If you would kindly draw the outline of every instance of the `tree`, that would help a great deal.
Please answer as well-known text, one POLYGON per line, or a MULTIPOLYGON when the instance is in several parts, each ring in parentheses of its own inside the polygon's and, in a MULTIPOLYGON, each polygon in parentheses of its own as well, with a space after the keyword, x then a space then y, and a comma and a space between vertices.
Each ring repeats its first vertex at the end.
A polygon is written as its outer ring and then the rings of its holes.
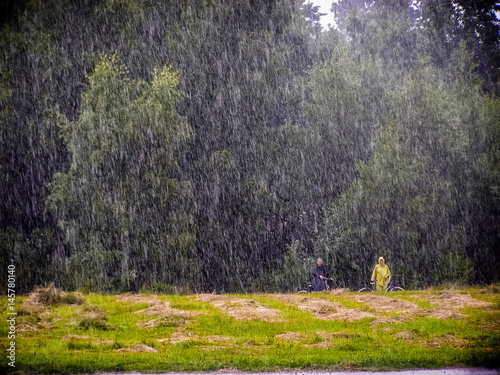
MULTIPOLYGON (((51 227, 58 242, 53 251, 68 256, 54 218, 43 210, 48 191, 46 187, 54 173, 67 171, 71 159, 55 129, 57 111, 73 122, 78 118, 86 72, 91 72, 101 53, 116 51, 129 70, 129 78, 149 81, 154 67, 168 61, 180 72, 180 87, 187 94, 177 106, 193 129, 192 142, 183 144, 179 164, 181 180, 191 181, 196 202, 195 224, 198 229, 197 254, 201 272, 199 282, 205 289, 226 289, 234 280, 233 289, 249 284, 252 277, 282 258, 290 239, 289 233, 279 238, 266 228, 282 225, 284 215, 266 191, 274 178, 269 171, 272 161, 265 160, 268 129, 284 125, 288 118, 301 118, 301 93, 292 82, 312 61, 308 43, 312 39, 301 16, 299 3, 284 1, 257 1, 239 0, 235 2, 192 0, 177 2, 146 0, 104 2, 91 0, 65 1, 45 0, 41 2, 30 2, 22 16, 4 34, 2 69, 3 92, 9 95, 2 100, 3 117, 0 162, 4 168, 0 177, 5 198, 0 205, 1 228, 13 227, 27 237, 32 230, 44 226, 51 227), (229 165, 224 165, 219 156, 231 158, 229 165)), ((299 221, 294 210, 290 220, 299 221)))
POLYGON ((356 64, 356 58, 351 58, 343 47, 338 47, 332 55, 330 61, 316 65, 311 71, 308 86, 308 98, 305 104, 307 116, 307 126, 305 134, 308 158, 307 164, 308 174, 307 178, 314 176, 307 187, 318 196, 334 197, 344 190, 353 179, 356 161, 368 159, 372 152, 371 145, 385 112, 384 103, 384 88, 382 84, 382 72, 380 60, 370 58, 362 59, 356 64))
POLYGON ((380 58, 388 81, 401 78, 415 62, 417 57, 416 51, 418 29, 416 25, 420 15, 420 9, 414 7, 412 0, 378 0, 372 1, 358 0, 354 1, 342 0, 332 4, 337 23, 349 46, 350 50, 360 54, 380 58))
POLYGON ((181 87, 187 96, 179 108, 192 126, 196 136, 187 154, 184 173, 192 180, 197 203, 196 222, 199 234, 197 244, 200 268, 200 284, 206 290, 231 291, 241 290, 250 286, 253 278, 282 261, 293 234, 276 228, 285 226, 285 220, 298 221, 297 210, 284 211, 277 197, 275 181, 281 176, 275 175, 275 157, 269 158, 274 134, 301 117, 300 94, 295 91, 294 78, 304 75, 303 71, 311 59, 308 53, 309 36, 300 12, 300 4, 287 1, 239 1, 200 5, 186 4, 179 9, 178 16, 166 33, 165 44, 175 67, 181 71, 181 87))
POLYGON ((442 227, 441 238, 450 238, 451 228, 460 228, 461 243, 468 258, 473 262, 476 282, 498 279, 496 250, 498 241, 495 234, 498 223, 495 213, 499 210, 479 168, 483 155, 496 141, 489 131, 491 118, 488 113, 486 104, 488 100, 481 87, 481 80, 476 71, 477 64, 473 62, 471 55, 464 44, 451 55, 450 73, 453 78, 450 82, 448 76, 440 79, 441 71, 425 60, 421 61, 408 77, 406 82, 394 94, 394 111, 397 121, 404 124, 403 128, 407 153, 413 160, 424 163, 433 169, 448 184, 454 204, 449 212, 449 224, 442 227))
POLYGON ((326 213, 324 225, 320 233, 317 244, 317 253, 326 254, 327 263, 334 265, 334 278, 348 287, 357 287, 366 283, 370 278, 372 269, 379 256, 384 256, 391 269, 391 273, 399 278, 398 282, 408 287, 419 287, 429 285, 437 281, 442 256, 451 251, 458 252, 457 263, 464 262, 464 248, 451 248, 460 240, 458 229, 450 225, 449 216, 452 211, 454 203, 447 183, 425 164, 413 162, 406 154, 401 129, 390 121, 385 127, 377 143, 373 158, 367 163, 359 162, 357 169, 359 176, 349 189, 333 202, 326 213), (443 231, 453 232, 443 238, 443 231))
MULTIPOLYGON (((71 287, 96 281, 92 288, 136 288, 149 282, 151 289, 172 291, 172 287, 152 283, 195 284, 200 290, 237 291, 251 288, 254 280, 313 255, 314 243, 325 207, 349 190, 359 177, 358 160, 369 163, 382 127, 391 112, 402 151, 408 161, 400 166, 414 181, 417 196, 449 197, 440 217, 425 212, 413 213, 397 207, 410 231, 421 236, 417 247, 428 246, 454 262, 465 254, 474 264, 477 282, 496 279, 498 232, 496 185, 495 84, 498 26, 491 11, 499 7, 491 2, 340 1, 334 4, 339 30, 324 31, 319 27, 317 7, 290 0, 174 0, 47 0, 26 2, 26 8, 0 32, 0 192, 0 236, 13 245, 0 247, 5 259, 35 259, 45 270, 35 270, 34 262, 23 269, 28 284, 59 277, 58 266, 64 264, 77 277, 71 287), (179 74, 179 89, 185 94, 169 104, 177 108, 168 112, 143 104, 155 97, 151 90, 167 60, 179 74), (154 113, 183 129, 178 113, 189 125, 191 136, 163 139, 167 128, 156 130, 151 139, 143 134, 154 113), (116 52, 129 72, 116 73, 117 61, 106 75, 101 55, 116 52), (431 219, 440 222, 425 235, 410 222, 417 219, 425 229, 431 219), (301 244, 301 252, 291 253, 290 244, 301 244), (63 124, 65 139, 58 138, 58 124, 63 124), (105 105, 91 95, 116 104, 112 107, 105 105), (94 183, 100 193, 83 189, 94 183), (115 124, 137 124, 121 128, 115 124)), ((411 193, 398 186, 405 198, 411 193)))
POLYGON ((67 173, 54 175, 50 188, 51 193, 47 200, 47 207, 55 213, 71 250, 69 266, 75 287, 85 285, 93 289, 130 288, 133 281, 140 284, 160 282, 194 287, 196 275, 195 232, 192 216, 194 207, 191 183, 179 179, 178 162, 180 145, 188 141, 192 130, 176 111, 176 105, 180 98, 177 73, 167 68, 155 69, 151 83, 128 79, 126 68, 118 63, 116 56, 104 56, 89 77, 88 90, 83 94, 81 113, 77 121, 71 122, 58 115, 61 133, 72 156, 72 165, 67 173))
MULTIPOLYGON (((418 49, 429 56, 434 66, 443 68, 443 72, 446 76, 448 71, 453 72, 453 53, 465 46, 477 65, 475 69, 481 78, 483 90, 490 95, 499 94, 498 79, 498 72, 500 61, 500 26, 496 15, 500 10, 500 5, 495 1, 468 1, 464 0, 454 1, 441 1, 429 0, 422 3, 422 18, 419 26, 422 31, 418 49)), ((450 81, 455 77, 451 76, 450 81)))

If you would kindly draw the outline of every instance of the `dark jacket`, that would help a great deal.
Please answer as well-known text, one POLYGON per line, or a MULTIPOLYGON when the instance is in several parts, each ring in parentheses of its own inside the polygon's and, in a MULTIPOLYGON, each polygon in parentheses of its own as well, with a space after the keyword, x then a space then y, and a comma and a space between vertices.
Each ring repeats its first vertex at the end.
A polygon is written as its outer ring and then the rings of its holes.
POLYGON ((322 276, 325 278, 329 278, 329 274, 328 273, 323 265, 320 266, 316 264, 312 274, 312 286, 314 291, 320 291, 324 289, 324 284, 323 280, 321 280, 320 276, 322 276))
POLYGON ((315 279, 319 279, 319 277, 320 275, 326 278, 329 278, 329 275, 324 266, 325 265, 318 266, 320 265, 316 264, 312 274, 312 278, 315 279))

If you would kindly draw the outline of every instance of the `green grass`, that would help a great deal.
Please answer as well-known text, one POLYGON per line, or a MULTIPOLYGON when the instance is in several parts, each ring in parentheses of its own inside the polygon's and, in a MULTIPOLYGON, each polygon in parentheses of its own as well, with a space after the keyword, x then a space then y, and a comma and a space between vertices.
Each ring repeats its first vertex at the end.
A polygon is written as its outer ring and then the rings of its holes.
POLYGON ((358 309, 368 311, 373 311, 372 307, 367 306, 362 303, 355 300, 354 300, 351 295, 351 298, 345 297, 329 297, 328 299, 333 302, 338 302, 342 304, 344 306, 351 309, 358 309))
MULTIPOLYGON (((280 321, 245 320, 236 318, 206 302, 198 301, 195 296, 158 296, 158 300, 169 302, 171 308, 184 311, 184 315, 150 316, 134 313, 151 306, 154 302, 117 302, 114 295, 85 295, 86 304, 70 305, 59 304, 33 309, 25 303, 26 297, 18 297, 18 328, 30 326, 37 329, 19 331, 16 340, 17 355, 15 371, 22 373, 82 373, 131 371, 148 372, 192 371, 212 371, 226 368, 251 371, 310 369, 338 370, 351 369, 378 370, 467 366, 500 367, 500 317, 499 294, 491 288, 465 290, 473 297, 494 304, 486 309, 463 308, 459 311, 466 317, 461 320, 428 318, 417 314, 412 317, 396 311, 383 313, 356 301, 357 293, 347 292, 337 297, 325 293, 303 296, 318 298, 339 303, 353 311, 364 310, 378 316, 355 321, 335 321, 319 319, 293 304, 274 299, 272 294, 262 295, 238 295, 233 297, 254 299, 257 303, 280 312, 280 321), (144 328, 137 324, 161 318, 159 326, 144 328), (132 351, 136 345, 144 345, 157 352, 143 353, 132 351), (106 325, 81 323, 86 319, 96 319, 106 325), (172 342, 166 339, 175 337, 183 339, 172 342), (386 318, 382 323, 376 324, 377 318, 386 318), (406 318, 391 321, 393 316, 406 318)), ((384 295, 415 303, 422 311, 436 307, 424 299, 433 292, 418 292, 419 298, 414 297, 415 292, 407 291, 384 295)), ((6 302, 4 296, 0 300, 3 318, 0 322, 0 349, 7 348, 6 302)), ((0 358, 0 370, 13 371, 7 364, 6 355, 0 358)))
POLYGON ((412 292, 394 292, 389 295, 393 298, 398 299, 405 300, 413 303, 423 309, 427 309, 432 308, 437 306, 426 301, 421 299, 413 298, 410 293, 412 292))

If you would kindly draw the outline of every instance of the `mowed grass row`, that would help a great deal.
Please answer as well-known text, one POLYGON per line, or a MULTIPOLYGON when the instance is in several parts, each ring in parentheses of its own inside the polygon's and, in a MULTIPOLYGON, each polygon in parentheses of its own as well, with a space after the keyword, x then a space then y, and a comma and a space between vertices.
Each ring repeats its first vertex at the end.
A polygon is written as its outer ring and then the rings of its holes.
MULTIPOLYGON (((311 368, 332 370, 355 369, 377 370, 466 366, 500 367, 500 296, 498 286, 480 289, 412 291, 390 293, 371 293, 369 299, 354 292, 322 293, 307 295, 202 295, 198 296, 136 295, 87 295, 44 304, 30 296, 17 298, 16 369, 10 368, 5 354, 0 359, 1 369, 8 372, 33 373, 80 373, 128 371, 153 372, 216 370, 226 368, 251 371, 261 371, 311 368), (453 308, 449 316, 431 317, 437 313, 447 313, 440 300, 460 301, 463 296, 480 304, 453 308), (388 304, 407 306, 407 310, 392 309, 388 304)), ((2 319, 0 323, 2 353, 8 348, 7 299, 1 297, 2 319)))

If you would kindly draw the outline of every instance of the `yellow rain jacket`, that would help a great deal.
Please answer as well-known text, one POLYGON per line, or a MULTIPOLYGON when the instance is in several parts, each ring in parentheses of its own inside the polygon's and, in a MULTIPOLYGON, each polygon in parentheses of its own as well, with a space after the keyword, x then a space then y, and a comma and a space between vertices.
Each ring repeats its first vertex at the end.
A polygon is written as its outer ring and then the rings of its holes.
POLYGON ((388 276, 392 275, 391 274, 390 271, 388 267, 385 263, 384 257, 380 257, 378 262, 379 262, 375 267, 372 276, 371 280, 376 280, 376 286, 378 291, 384 291, 387 286, 389 282, 388 276), (380 260, 384 260, 384 266, 380 266, 380 260))

